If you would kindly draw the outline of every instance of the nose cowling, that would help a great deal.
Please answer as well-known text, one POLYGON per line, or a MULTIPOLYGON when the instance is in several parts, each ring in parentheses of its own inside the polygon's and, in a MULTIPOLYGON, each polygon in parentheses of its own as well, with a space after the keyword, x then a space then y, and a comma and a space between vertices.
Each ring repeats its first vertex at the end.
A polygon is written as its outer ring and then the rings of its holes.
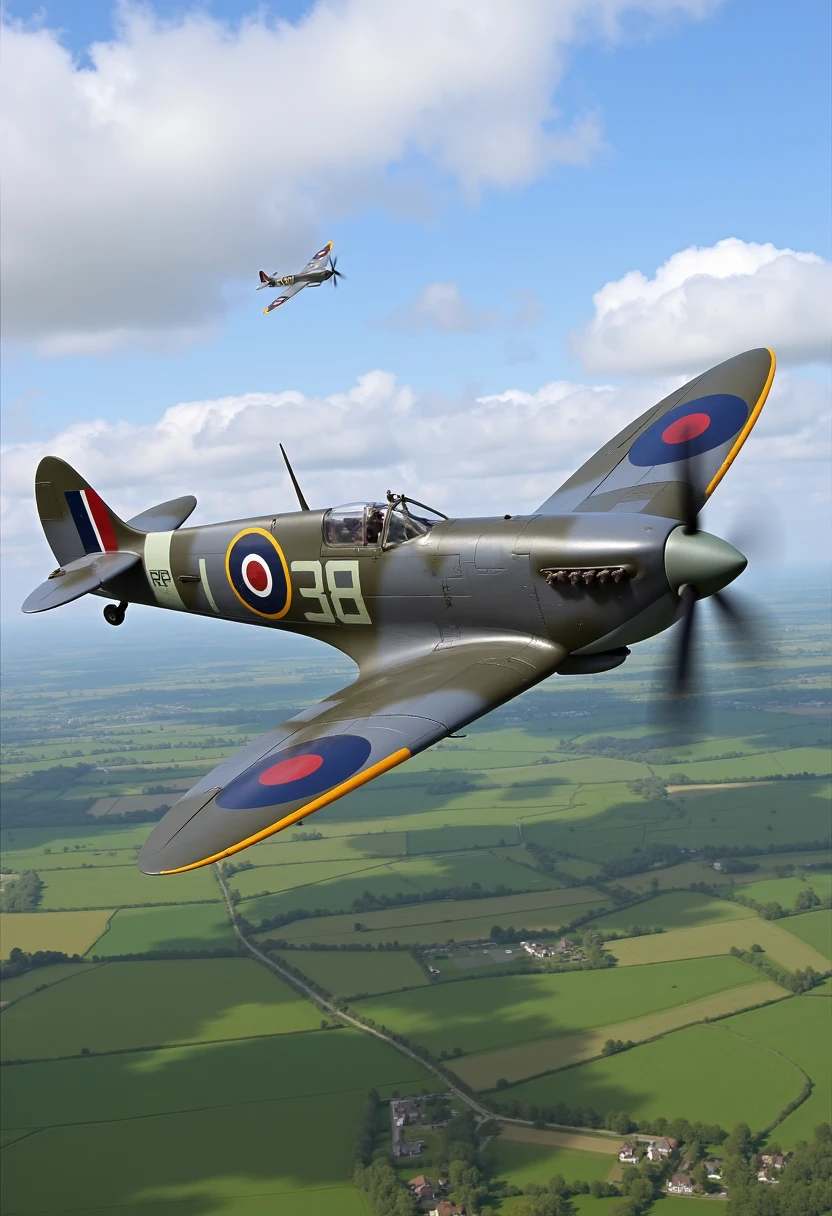
POLYGON ((689 533, 681 526, 672 531, 667 538, 665 549, 665 571, 669 585, 677 594, 686 584, 694 587, 699 598, 710 596, 727 586, 743 572, 747 565, 746 557, 733 546, 722 539, 702 531, 689 533))

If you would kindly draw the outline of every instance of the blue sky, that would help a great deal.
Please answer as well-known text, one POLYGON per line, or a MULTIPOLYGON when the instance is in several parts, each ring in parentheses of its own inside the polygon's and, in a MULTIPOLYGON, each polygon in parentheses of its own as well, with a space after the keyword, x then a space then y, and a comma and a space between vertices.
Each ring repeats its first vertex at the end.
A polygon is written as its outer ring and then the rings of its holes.
MULTIPOLYGON (((178 161, 155 164, 152 152, 136 195, 137 210, 153 209, 160 248, 171 250, 146 277, 128 225, 105 245, 107 166, 90 159, 88 210, 80 186, 69 185, 67 210, 62 209, 60 177, 45 188, 37 146, 53 138, 48 110, 23 129, 20 176, 30 192, 5 222, 4 256, 14 261, 24 304, 6 301, 2 394, 4 437, 14 469, 10 507, 12 564, 28 565, 30 523, 17 475, 53 442, 73 452, 84 445, 67 433, 100 418, 112 427, 153 427, 176 404, 297 390, 305 399, 347 393, 365 373, 381 368, 426 403, 409 416, 408 427, 439 397, 458 411, 474 398, 508 392, 534 394, 555 380, 578 386, 620 385, 632 415, 648 405, 665 377, 702 369, 658 358, 617 369, 574 336, 593 318, 593 293, 637 270, 651 280, 662 263, 694 245, 708 250, 727 238, 830 258, 830 9, 824 0, 787 6, 776 0, 690 0, 682 5, 646 0, 622 10, 620 30, 608 37, 590 22, 560 38, 547 87, 561 131, 585 121, 595 126, 574 164, 557 157, 494 182, 480 163, 473 184, 464 180, 464 152, 444 157, 414 129, 402 133, 405 154, 379 155, 369 170, 352 171, 350 136, 324 122, 310 129, 309 142, 318 145, 310 208, 289 200, 286 229, 253 222, 254 211, 287 188, 279 137, 270 145, 269 124, 279 133, 322 98, 335 116, 342 101, 329 71, 307 73, 310 95, 282 92, 285 71, 259 71, 262 102, 262 183, 229 203, 225 227, 206 227, 206 242, 180 264, 178 241, 165 232, 165 192, 176 209, 178 161), (255 294, 257 269, 292 271, 325 239, 332 239, 346 278, 338 290, 309 291, 272 316, 260 314, 266 292, 255 294), (431 283, 453 283, 459 308, 456 323, 447 324, 417 302, 431 283), (128 338, 84 336, 103 332, 94 299, 106 298, 114 332, 125 325, 128 338), (144 291, 149 302, 137 329, 120 307, 144 291), (145 316, 164 311, 168 291, 186 301, 154 330, 145 316), (30 223, 25 209, 44 212, 39 243, 35 219, 15 249, 15 232, 30 223), (81 231, 88 212, 103 233, 100 260, 95 231, 81 231), (231 269, 229 250, 239 246, 245 253, 231 269), (326 185, 329 154, 335 167, 331 192, 326 185), (8 331, 18 312, 30 319, 8 331), (199 314, 200 297, 215 301, 199 314)), ((823 325, 803 344, 764 309, 756 341, 753 320, 735 336, 737 343, 783 345, 788 392, 769 447, 792 445, 796 482, 807 485, 807 447, 818 447, 805 401, 818 413, 827 381, 823 325)), ((36 26, 56 31, 78 67, 90 75, 92 42, 130 42, 110 3, 10 0, 4 18, 31 39, 36 26)), ((198 10, 235 30, 251 11, 245 4, 214 2, 198 10)), ((313 436, 296 442, 311 479, 333 480, 331 456, 316 470, 313 436)), ((315 11, 314 5, 265 4, 258 11, 296 23, 315 11)), ((185 20, 195 7, 177 1, 160 7, 169 26, 185 20)), ((482 112, 499 129, 481 85, 463 103, 482 112)), ((548 117, 519 118, 510 137, 550 125, 548 117)), ((152 468, 136 472, 136 498, 154 493, 152 468)), ((479 499, 500 480, 494 464, 479 473, 479 499)), ((153 60, 135 40, 134 71, 150 73, 153 60)), ((227 188, 222 141, 217 144, 217 191, 227 188)), ((812 494, 825 494, 824 472, 812 465, 812 494)), ((415 459, 406 469, 420 484, 431 479, 415 459)), ((372 9, 375 0, 349 0, 343 11, 372 9)), ((333 479, 384 462, 362 459, 333 479)), ((386 107, 384 82, 376 83, 375 113, 386 107)), ((18 119, 31 101, 11 89, 18 119)), ((806 299, 820 279, 794 282, 806 299)), ((551 458, 553 480, 570 456, 551 458)), ((185 468, 179 493, 195 488, 185 468)), ((287 167, 291 190, 306 185, 287 167)), ((586 444, 596 446, 594 424, 587 427, 586 444)), ((251 136, 241 112, 239 140, 251 136)), ((392 10, 418 7, 390 0, 392 10)), ((111 216, 119 211, 116 182, 111 216)))

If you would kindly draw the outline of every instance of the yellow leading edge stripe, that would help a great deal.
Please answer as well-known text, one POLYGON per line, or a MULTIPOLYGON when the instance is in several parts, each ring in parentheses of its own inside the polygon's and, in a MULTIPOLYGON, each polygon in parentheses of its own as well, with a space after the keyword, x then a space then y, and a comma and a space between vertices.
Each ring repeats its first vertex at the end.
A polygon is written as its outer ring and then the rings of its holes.
POLYGON ((776 355, 770 348, 766 348, 771 358, 771 366, 766 380, 760 395, 732 448, 706 489, 706 497, 710 497, 728 470, 744 444, 754 426, 765 403, 776 371, 776 355))
POLYGON ((408 759, 411 755, 410 749, 402 748, 363 772, 351 778, 267 828, 216 854, 194 863, 174 869, 160 871, 162 875, 176 874, 195 869, 221 860, 267 838, 304 818, 408 759))

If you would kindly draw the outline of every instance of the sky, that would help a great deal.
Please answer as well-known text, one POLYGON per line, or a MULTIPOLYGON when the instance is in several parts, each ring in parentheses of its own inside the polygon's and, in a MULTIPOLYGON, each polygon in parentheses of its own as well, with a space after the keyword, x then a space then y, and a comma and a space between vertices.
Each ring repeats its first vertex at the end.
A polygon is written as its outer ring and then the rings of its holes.
MULTIPOLYGON (((69 459, 123 518, 175 494, 197 494, 196 523, 290 509, 295 505, 276 444, 285 442, 310 503, 322 506, 404 490, 452 515, 531 511, 616 431, 689 377, 746 348, 770 345, 779 357, 775 384, 758 426, 706 511, 705 526, 744 546, 753 562, 798 565, 830 559, 830 363, 832 356, 830 9, 822 0, 541 0, 319 0, 313 3, 125 3, 7 0, 0 39, 2 412, 2 619, 16 618, 22 598, 54 565, 33 510, 33 471, 45 453, 69 459), (328 239, 345 276, 264 317, 256 272, 296 270, 328 239)), ((62 610, 84 620, 101 605, 85 601, 62 610)))

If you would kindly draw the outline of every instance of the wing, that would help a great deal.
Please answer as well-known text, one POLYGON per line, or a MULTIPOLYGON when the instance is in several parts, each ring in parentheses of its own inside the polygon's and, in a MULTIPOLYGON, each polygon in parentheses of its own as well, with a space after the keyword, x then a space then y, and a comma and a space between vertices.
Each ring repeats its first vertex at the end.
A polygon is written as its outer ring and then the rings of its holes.
POLYGON ((329 257, 333 247, 333 242, 330 241, 313 256, 303 269, 302 273, 313 270, 320 269, 329 257))
POLYGON ((626 428, 568 479, 537 511, 542 514, 606 511, 641 512, 668 518, 685 519, 685 504, 690 500, 685 481, 692 485, 697 507, 702 505, 719 483, 749 435, 766 400, 775 373, 775 355, 763 347, 734 357, 685 384, 626 428))
POLYGON ((308 284, 304 282, 295 283, 285 288, 280 296, 273 301, 263 310, 264 314, 269 313, 279 307, 305 288, 308 284))
POLYGON ((566 655, 562 647, 521 635, 439 647, 401 664, 369 675, 254 741, 210 773, 172 807, 152 831, 138 860, 144 874, 174 873, 215 862, 279 832, 399 764, 551 674, 566 655))

